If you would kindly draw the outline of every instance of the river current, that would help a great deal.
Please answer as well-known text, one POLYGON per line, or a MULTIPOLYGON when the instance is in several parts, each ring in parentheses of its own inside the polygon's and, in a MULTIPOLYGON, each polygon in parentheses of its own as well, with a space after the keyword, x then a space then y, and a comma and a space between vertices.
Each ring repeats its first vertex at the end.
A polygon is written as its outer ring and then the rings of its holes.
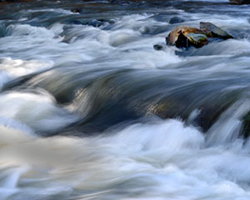
POLYGON ((71 1, 29 1, 11 2, 0 1, 0 200, 7 200, 166 200, 250 200, 250 142, 248 138, 250 130, 250 5, 232 5, 226 0, 179 0, 132 1, 127 0, 71 1), (176 27, 181 25, 199 27, 199 22, 211 22, 233 35, 234 39, 212 42, 201 48, 178 49, 173 46, 165 46, 165 37, 176 27), (155 44, 164 45, 160 51, 153 48, 155 44), (169 23, 172 17, 179 17, 175 24, 169 23))

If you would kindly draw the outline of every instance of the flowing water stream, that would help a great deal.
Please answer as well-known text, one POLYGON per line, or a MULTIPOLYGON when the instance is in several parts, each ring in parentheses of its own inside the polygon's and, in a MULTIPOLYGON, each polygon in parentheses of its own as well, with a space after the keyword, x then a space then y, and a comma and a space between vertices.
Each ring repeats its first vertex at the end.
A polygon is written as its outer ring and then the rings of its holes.
POLYGON ((248 137, 250 130, 250 5, 232 5, 226 0, 166 0, 144 1, 114 0, 84 1, 78 0, 66 1, 40 0, 12 2, 0 1, 0 200, 7 200, 166 200, 250 200, 250 141, 248 137), (165 44, 165 38, 174 27, 182 25, 198 27, 201 21, 214 23, 234 36, 234 39, 212 42, 202 48, 178 49, 172 46, 166 46, 158 51, 152 47, 156 44, 165 44), (179 21, 173 25, 168 22, 174 17, 178 17, 179 21))

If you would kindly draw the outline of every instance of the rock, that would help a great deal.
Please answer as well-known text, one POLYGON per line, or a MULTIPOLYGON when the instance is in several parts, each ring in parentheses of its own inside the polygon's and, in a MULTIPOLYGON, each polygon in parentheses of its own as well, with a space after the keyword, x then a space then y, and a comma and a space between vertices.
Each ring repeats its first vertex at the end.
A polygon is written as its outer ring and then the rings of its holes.
POLYGON ((170 25, 171 24, 181 23, 185 21, 184 19, 176 16, 174 17, 172 17, 169 21, 170 25))
POLYGON ((84 25, 86 25, 95 27, 99 27, 107 24, 113 24, 114 22, 110 20, 102 19, 91 19, 87 20, 80 18, 76 19, 74 19, 68 22, 71 24, 84 25))
POLYGON ((199 34, 191 33, 187 35, 188 40, 190 41, 192 46, 194 46, 198 48, 199 47, 201 47, 207 44, 208 44, 209 41, 208 40, 207 36, 204 34, 199 34))
POLYGON ((176 28, 168 35, 168 36, 166 39, 167 44, 169 45, 173 45, 179 48, 186 48, 192 46, 199 48, 207 44, 208 42, 208 40, 206 36, 202 30, 193 27, 181 26, 176 28))
POLYGON ((162 50, 163 48, 163 46, 158 44, 156 44, 153 46, 155 50, 162 50))
POLYGON ((166 42, 168 45, 172 45, 177 47, 180 48, 187 48, 191 46, 193 46, 197 48, 199 48, 209 43, 209 38, 229 39, 234 37, 232 36, 225 31, 213 24, 209 22, 200 22, 200 29, 192 27, 182 26, 176 28, 171 32, 169 34, 167 38, 166 37, 166 42))
POLYGON ((94 20, 90 20, 83 24, 86 25, 95 27, 99 27, 102 26, 109 21, 102 19, 92 19, 94 20))
POLYGON ((72 10, 71 8, 71 12, 76 13, 81 13, 81 9, 77 8, 73 8, 72 10))
POLYGON ((200 22, 200 29, 209 37, 214 37, 218 38, 227 39, 233 38, 233 36, 232 36, 225 31, 213 24, 209 22, 200 22))
POLYGON ((240 4, 238 5, 243 4, 250 4, 250 0, 230 0, 230 3, 235 4, 240 4))
POLYGON ((157 43, 159 44, 156 44, 153 46, 155 50, 160 51, 160 50, 164 50, 166 48, 166 44, 162 43, 157 43))

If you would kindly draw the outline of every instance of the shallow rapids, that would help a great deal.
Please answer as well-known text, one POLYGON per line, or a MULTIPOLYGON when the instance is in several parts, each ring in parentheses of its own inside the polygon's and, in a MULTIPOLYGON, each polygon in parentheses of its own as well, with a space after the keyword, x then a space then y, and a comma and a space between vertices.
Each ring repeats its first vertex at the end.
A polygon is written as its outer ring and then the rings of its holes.
POLYGON ((0 1, 0 200, 109 200, 113 199, 128 200, 250 200, 250 141, 249 137, 250 129, 250 5, 231 5, 227 0, 215 1, 210 0, 180 1, 169 0, 143 1, 121 0, 80 1, 76 0, 70 1, 35 1, 10 2, 0 1), (198 49, 192 47, 186 50, 165 45, 165 37, 176 27, 181 25, 199 27, 200 21, 213 23, 230 33, 235 38, 223 41, 214 41, 203 47, 198 49), (154 48, 156 44, 164 46, 159 51, 154 48), (170 23, 174 17, 179 17, 175 23, 170 23))

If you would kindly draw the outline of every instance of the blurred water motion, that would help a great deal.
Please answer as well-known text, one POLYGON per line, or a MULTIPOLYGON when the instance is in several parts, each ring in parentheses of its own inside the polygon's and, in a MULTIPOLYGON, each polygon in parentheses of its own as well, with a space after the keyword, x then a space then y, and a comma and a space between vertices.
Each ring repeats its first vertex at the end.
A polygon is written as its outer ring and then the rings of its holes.
POLYGON ((249 76, 250 72, 250 42, 249 38, 250 24, 250 5, 231 5, 227 0, 215 1, 211 0, 179 1, 129 1, 125 0, 99 1, 63 1, 0 1, 0 172, 0 200, 76 200, 80 199, 103 200, 117 199, 122 200, 191 200, 195 199, 218 200, 248 200, 250 196, 249 180, 250 176, 249 163, 250 144, 248 139, 250 128, 249 76), (178 49, 172 46, 165 45, 165 38, 176 26, 185 26, 198 27, 201 21, 214 23, 235 37, 224 41, 216 40, 201 48, 178 49))

